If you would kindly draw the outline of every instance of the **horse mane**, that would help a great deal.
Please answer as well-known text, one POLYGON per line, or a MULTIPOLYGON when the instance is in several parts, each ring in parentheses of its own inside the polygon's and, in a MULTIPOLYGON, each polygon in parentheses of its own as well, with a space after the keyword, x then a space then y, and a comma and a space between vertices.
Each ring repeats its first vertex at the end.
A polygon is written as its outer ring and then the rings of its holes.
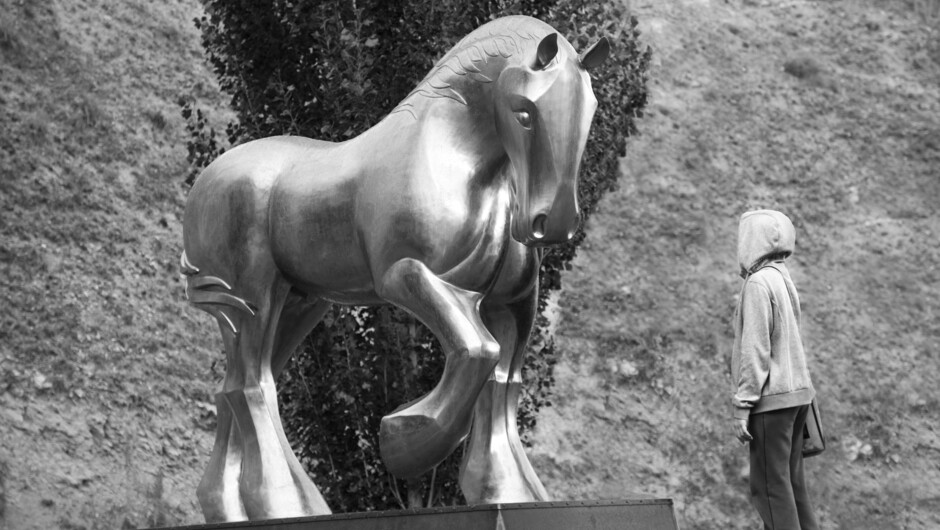
POLYGON ((495 20, 478 28, 462 39, 438 61, 425 77, 390 113, 407 112, 416 118, 413 109, 418 98, 447 98, 467 106, 467 102, 460 91, 460 86, 470 80, 480 83, 489 83, 496 79, 510 58, 526 51, 531 46, 537 45, 544 36, 555 31, 551 26, 534 18, 525 16, 510 16, 495 20))

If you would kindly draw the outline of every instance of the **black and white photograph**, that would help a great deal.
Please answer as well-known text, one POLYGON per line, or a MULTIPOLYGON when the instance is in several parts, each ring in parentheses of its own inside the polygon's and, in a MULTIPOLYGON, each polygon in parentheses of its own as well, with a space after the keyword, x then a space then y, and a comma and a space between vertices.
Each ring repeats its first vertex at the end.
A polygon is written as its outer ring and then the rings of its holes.
POLYGON ((262 529, 293 530, 940 530, 940 0, 0 0, 0 530, 262 529))

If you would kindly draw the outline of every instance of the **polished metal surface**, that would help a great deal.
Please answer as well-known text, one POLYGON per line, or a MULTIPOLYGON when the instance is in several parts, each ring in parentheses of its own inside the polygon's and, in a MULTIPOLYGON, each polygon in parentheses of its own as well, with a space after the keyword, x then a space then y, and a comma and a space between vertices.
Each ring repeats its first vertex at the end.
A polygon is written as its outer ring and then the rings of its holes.
POLYGON ((190 302, 217 318, 227 355, 227 373, 217 403, 219 421, 215 448, 197 492, 207 521, 252 520, 329 513, 329 508, 291 451, 280 422, 274 380, 300 342, 318 322, 330 304, 393 304, 414 314, 437 336, 447 356, 441 381, 427 396, 383 418, 380 435, 382 457, 391 473, 406 478, 423 474, 470 437, 459 481, 469 503, 543 501, 549 497, 525 456, 515 425, 523 353, 536 312, 538 267, 545 246, 569 240, 578 226, 577 173, 596 103, 585 66, 600 63, 609 51, 604 39, 581 56, 547 24, 528 17, 505 17, 486 24, 459 42, 385 119, 355 139, 336 144, 299 137, 273 137, 246 143, 225 153, 205 169, 190 192, 184 216, 184 251, 181 262, 190 302))

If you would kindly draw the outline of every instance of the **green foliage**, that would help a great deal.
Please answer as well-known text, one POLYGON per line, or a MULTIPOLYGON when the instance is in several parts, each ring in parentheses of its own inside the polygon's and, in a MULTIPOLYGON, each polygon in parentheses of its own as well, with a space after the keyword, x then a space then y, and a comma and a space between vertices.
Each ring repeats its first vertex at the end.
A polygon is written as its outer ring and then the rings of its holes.
POLYGON ((611 55, 603 64, 591 72, 593 87, 598 104, 586 150, 583 156, 579 181, 579 200, 582 210, 582 225, 573 239, 554 251, 543 260, 541 282, 542 291, 560 289, 560 271, 568 268, 585 236, 584 229, 592 213, 597 209, 602 196, 616 187, 619 174, 619 159, 626 155, 626 138, 637 133, 635 119, 641 116, 647 101, 646 81, 651 49, 640 49, 636 19, 628 15, 617 2, 590 2, 561 0, 548 21, 581 51, 604 35, 611 41, 611 55))
MULTIPOLYGON (((645 80, 650 51, 638 49, 636 22, 615 4, 562 0, 526 0, 514 3, 494 0, 424 2, 398 0, 320 1, 278 0, 264 2, 205 0, 207 15, 197 20, 205 50, 223 90, 229 94, 238 119, 226 129, 229 145, 274 134, 294 134, 335 141, 350 139, 372 126, 412 90, 444 52, 473 29, 500 15, 525 14, 547 20, 581 50, 605 34, 613 44, 612 57, 592 73, 599 106, 581 167, 580 200, 585 220, 596 209, 599 199, 616 185, 619 157, 624 154, 626 137, 636 132, 634 120, 646 104, 645 80)), ((335 511, 356 511, 404 507, 411 498, 428 505, 447 505, 462 502, 456 482, 461 450, 437 467, 431 476, 405 485, 385 472, 378 453, 378 427, 382 416, 429 391, 440 377, 444 356, 436 339, 410 315, 391 307, 347 309, 335 307, 315 330, 279 381, 282 419, 297 453, 335 511)), ((531 337, 523 374, 526 382, 520 404, 519 423, 524 441, 535 424, 539 408, 548 405, 558 353, 548 333, 549 321, 540 313, 531 337)), ((191 104, 181 102, 191 136, 189 158, 195 173, 222 151, 204 115, 191 104)), ((572 242, 549 254, 542 265, 540 309, 543 314, 548 293, 561 287, 561 271, 567 268, 585 234, 580 230, 572 242)))
POLYGON ((181 113, 186 122, 186 130, 190 136, 190 140, 187 145, 187 160, 190 165, 190 172, 185 181, 187 185, 192 185, 199 172, 213 160, 225 151, 218 143, 215 130, 208 123, 208 119, 201 109, 196 108, 194 100, 181 98, 178 102, 181 108, 181 113))
POLYGON ((940 0, 908 0, 914 10, 927 21, 935 23, 940 19, 940 0))
MULTIPOLYGON (((279 381, 281 409, 285 427, 292 437, 297 454, 306 468, 316 477, 318 485, 334 511, 342 512, 401 507, 406 506, 405 486, 394 479, 385 470, 379 455, 378 433, 381 417, 399 406, 423 395, 436 383, 442 366, 442 355, 436 341, 429 331, 404 312, 386 306, 351 309, 334 308, 308 339, 303 353, 296 356, 279 381)), ((451 503, 459 495, 456 480, 460 454, 455 454, 440 465, 436 484, 408 484, 408 488, 429 488, 427 505, 442 502, 451 503)))

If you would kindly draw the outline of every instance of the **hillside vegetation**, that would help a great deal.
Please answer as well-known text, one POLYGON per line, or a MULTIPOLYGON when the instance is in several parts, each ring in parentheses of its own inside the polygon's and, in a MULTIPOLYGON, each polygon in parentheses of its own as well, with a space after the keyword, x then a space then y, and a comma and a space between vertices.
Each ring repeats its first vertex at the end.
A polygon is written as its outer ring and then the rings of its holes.
POLYGON ((539 424, 536 465, 552 476, 546 486, 562 497, 616 497, 629 490, 675 496, 684 528, 757 528, 760 522, 747 503, 747 450, 734 441, 729 424, 731 319, 740 286, 735 253, 737 219, 744 210, 762 207, 786 211, 797 227, 797 249, 789 267, 802 297, 805 337, 831 448, 823 455, 807 462, 808 481, 824 528, 867 529, 940 528, 940 394, 938 270, 940 223, 940 39, 937 21, 899 2, 636 1, 632 6, 654 51, 650 111, 628 149, 619 192, 608 198, 588 231, 590 238, 566 283, 559 336, 567 356, 557 376, 559 396, 539 424))
POLYGON ((131 528, 165 522, 201 520, 192 493, 212 444, 212 395, 219 372, 219 349, 208 320, 185 306, 178 270, 185 164, 184 125, 175 100, 184 95, 206 98, 221 109, 222 103, 205 67, 192 19, 199 13, 198 2, 0 1, 0 272, 0 507, 0 528, 131 528))
MULTIPOLYGON (((734 255, 737 216, 746 209, 769 206, 790 214, 799 234, 791 269, 803 301, 807 345, 831 442, 828 452, 806 463, 824 529, 916 529, 940 527, 940 362, 938 239, 940 226, 940 34, 936 2, 892 0, 771 1, 767 0, 633 0, 631 6, 654 53, 650 108, 628 150, 620 190, 605 199, 559 301, 559 340, 565 356, 556 371, 557 396, 540 420, 532 459, 555 498, 618 498, 633 492, 675 497, 682 529, 754 528, 758 522, 746 499, 746 449, 733 442, 728 424, 730 319, 739 286, 734 255)), ((0 528, 130 528, 202 521, 192 493, 211 450, 213 389, 221 373, 221 346, 210 318, 186 306, 177 273, 186 168, 183 124, 175 101, 195 97, 223 125, 228 116, 202 56, 192 19, 200 13, 198 1, 0 1, 0 528)))

